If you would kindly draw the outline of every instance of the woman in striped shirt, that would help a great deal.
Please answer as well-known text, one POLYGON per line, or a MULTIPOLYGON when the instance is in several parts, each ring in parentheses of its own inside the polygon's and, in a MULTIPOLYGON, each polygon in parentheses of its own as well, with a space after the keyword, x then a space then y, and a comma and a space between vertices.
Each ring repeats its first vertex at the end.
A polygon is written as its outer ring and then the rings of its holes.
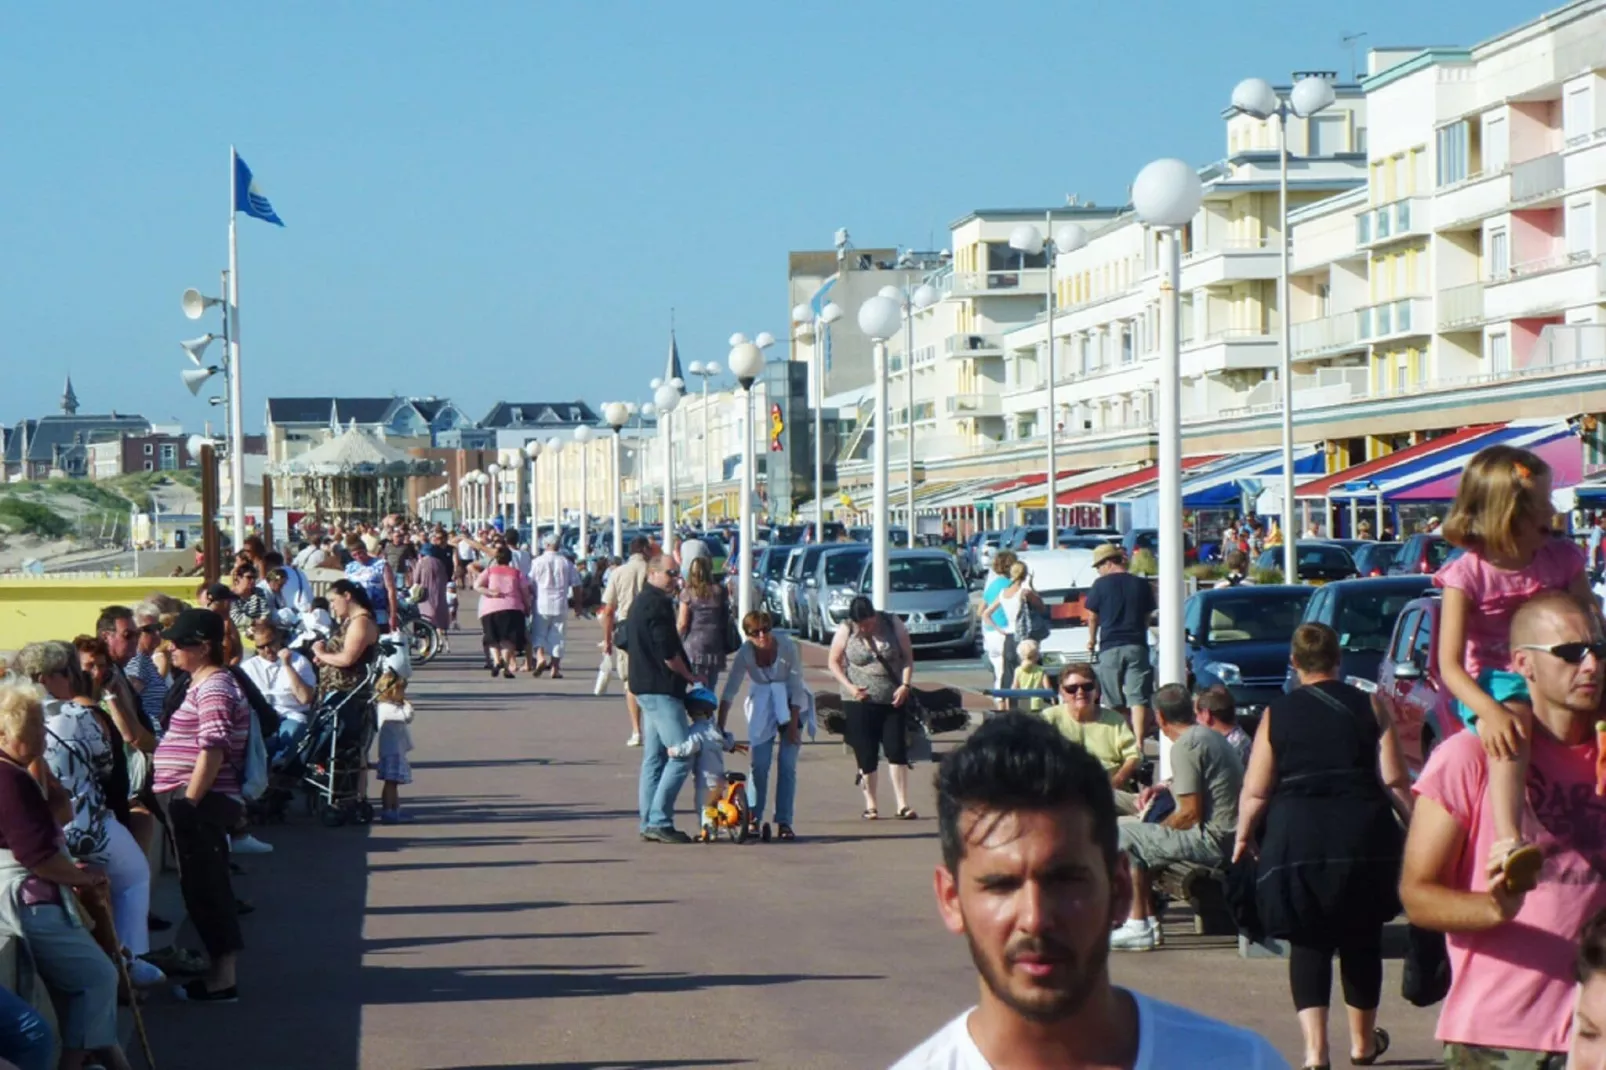
POLYGON ((225 669, 223 618, 207 609, 186 609, 162 635, 173 645, 173 666, 190 675, 186 692, 155 753, 154 790, 167 808, 173 839, 179 857, 181 886, 186 909, 205 946, 211 964, 207 975, 176 991, 182 998, 198 1002, 234 1002, 237 998, 235 971, 237 956, 243 945, 230 877, 228 834, 244 813, 239 801, 252 712, 234 677, 225 669))

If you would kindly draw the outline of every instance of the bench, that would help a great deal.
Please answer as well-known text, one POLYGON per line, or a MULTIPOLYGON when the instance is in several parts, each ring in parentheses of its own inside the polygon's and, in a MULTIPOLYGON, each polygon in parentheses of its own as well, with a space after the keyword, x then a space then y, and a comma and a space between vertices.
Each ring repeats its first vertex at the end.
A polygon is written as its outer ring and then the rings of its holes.
POLYGON ((1203 936, 1237 936, 1238 929, 1227 901, 1224 873, 1219 869, 1195 863, 1174 863, 1148 871, 1154 891, 1169 900, 1187 903, 1194 913, 1194 933, 1203 936))

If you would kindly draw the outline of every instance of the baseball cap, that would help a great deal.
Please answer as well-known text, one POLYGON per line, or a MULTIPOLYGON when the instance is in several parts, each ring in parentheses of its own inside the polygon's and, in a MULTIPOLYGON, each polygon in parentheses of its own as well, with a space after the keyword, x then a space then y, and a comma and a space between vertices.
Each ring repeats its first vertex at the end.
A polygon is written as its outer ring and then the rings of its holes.
POLYGON ((371 555, 378 555, 382 545, 379 539, 371 534, 366 534, 362 536, 362 542, 367 551, 371 555))
POLYGON ((223 617, 207 609, 191 608, 182 611, 170 626, 162 634, 163 638, 176 644, 184 644, 198 641, 221 642, 224 634, 223 617))
POLYGON ((233 600, 237 597, 230 587, 221 583, 215 583, 208 586, 205 590, 206 597, 211 602, 216 602, 233 600))

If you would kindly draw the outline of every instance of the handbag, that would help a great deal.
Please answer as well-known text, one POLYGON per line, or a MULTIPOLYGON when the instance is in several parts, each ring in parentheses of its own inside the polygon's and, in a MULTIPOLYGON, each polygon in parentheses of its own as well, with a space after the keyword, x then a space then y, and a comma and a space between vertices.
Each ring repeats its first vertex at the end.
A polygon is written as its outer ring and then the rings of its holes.
POLYGON ((734 617, 730 610, 728 591, 720 587, 722 594, 721 604, 723 616, 723 639, 724 653, 729 656, 734 654, 743 646, 744 639, 734 617))
POLYGON ((1031 598, 1023 594, 1020 610, 1015 621, 1015 637, 1018 642, 1029 640, 1040 642, 1047 639, 1051 632, 1050 619, 1042 607, 1031 598))
POLYGON ((1442 1001, 1447 995, 1450 987, 1451 973, 1444 934, 1408 925, 1401 989, 1402 997, 1414 1006, 1424 1008, 1442 1001))

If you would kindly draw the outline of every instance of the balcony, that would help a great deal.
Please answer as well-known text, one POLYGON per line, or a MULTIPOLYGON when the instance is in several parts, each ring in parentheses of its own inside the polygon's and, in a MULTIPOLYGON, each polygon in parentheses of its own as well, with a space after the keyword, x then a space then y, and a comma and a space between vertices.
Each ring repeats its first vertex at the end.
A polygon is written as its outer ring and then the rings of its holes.
POLYGON ((1566 180, 1564 156, 1558 151, 1513 165, 1510 174, 1510 198, 1513 205, 1528 204, 1558 195, 1564 188, 1566 180))
POLYGON ((1564 164, 1564 188, 1570 190, 1584 190, 1606 185, 1606 129, 1600 129, 1591 134, 1570 140, 1563 152, 1564 164))
POLYGON ((1280 364, 1280 339, 1261 328, 1231 328, 1210 333, 1201 339, 1183 341, 1181 358, 1181 373, 1184 379, 1231 370, 1272 368, 1280 364))
POLYGON ((1365 307, 1356 312, 1359 339, 1368 342, 1432 333, 1431 298, 1409 297, 1365 307))
POLYGON ((938 286, 945 295, 956 297, 967 297, 1005 295, 1029 295, 1042 296, 1047 293, 1048 269, 1021 269, 1006 271, 972 272, 955 271, 939 280, 938 286))
POLYGON ((1441 331, 1460 329, 1476 329, 1485 322, 1484 299, 1485 284, 1481 281, 1441 290, 1438 296, 1438 326, 1441 331))
POLYGON ((1207 247, 1195 249, 1183 258, 1180 287, 1183 291, 1235 281, 1272 279, 1278 277, 1280 266, 1279 252, 1275 241, 1255 239, 1217 241, 1207 247))
POLYGON ((1357 313, 1350 311, 1292 325, 1291 336, 1293 356, 1298 360, 1345 352, 1365 349, 1366 343, 1360 340, 1357 313))
POLYGON ((1441 231, 1471 229, 1488 217, 1507 210, 1511 202, 1511 174, 1503 170, 1488 174, 1478 173, 1453 184, 1441 187, 1434 197, 1433 222, 1434 228, 1441 231))
POLYGON ((1431 200, 1423 196, 1400 199, 1359 214, 1356 218, 1356 245, 1365 248, 1375 247, 1393 241, 1426 234, 1430 231, 1431 200))
MULTIPOLYGON (((1323 367, 1309 374, 1297 374, 1292 377, 1293 405, 1296 412, 1340 405, 1370 396, 1370 368, 1363 367, 1323 367)), ((1216 412, 1199 415, 1200 420, 1236 416, 1250 416, 1281 411, 1281 384, 1274 378, 1255 385, 1243 398, 1243 404, 1224 408, 1216 412)))
POLYGON ((997 417, 1002 415, 1002 398, 997 394, 961 393, 946 397, 946 411, 949 416, 961 418, 997 417))
POLYGON ((1558 313, 1571 308, 1597 304, 1601 299, 1603 281, 1601 264, 1590 253, 1564 255, 1512 265, 1509 272, 1487 284, 1484 300, 1486 317, 1492 321, 1558 313))
POLYGON ((950 336, 945 339, 945 350, 948 357, 962 359, 1003 355, 1003 339, 1001 335, 968 333, 950 336))

